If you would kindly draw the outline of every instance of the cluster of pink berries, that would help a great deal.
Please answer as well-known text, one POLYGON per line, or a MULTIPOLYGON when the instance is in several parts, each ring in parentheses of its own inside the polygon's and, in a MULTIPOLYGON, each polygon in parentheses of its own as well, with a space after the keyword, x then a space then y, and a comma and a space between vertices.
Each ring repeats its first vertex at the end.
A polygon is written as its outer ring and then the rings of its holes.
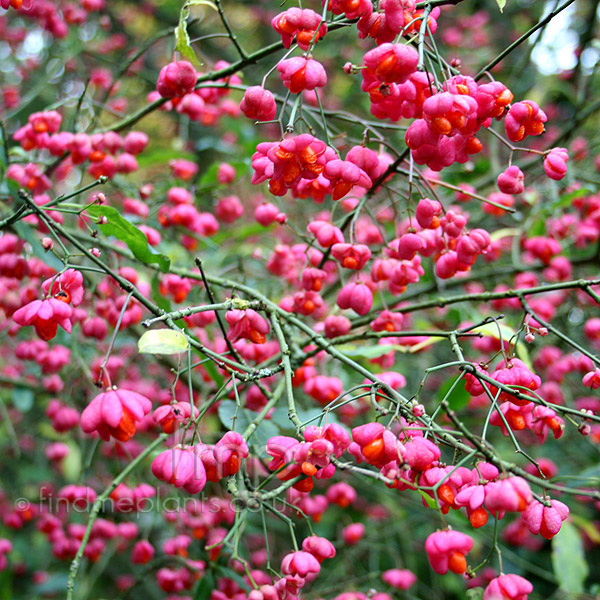
MULTIPOLYGON (((203 87, 196 89, 197 81, 202 74, 197 72, 190 62, 183 60, 171 62, 161 69, 157 83, 157 90, 148 94, 148 100, 152 102, 162 98, 169 100, 161 105, 161 109, 169 111, 174 110, 206 126, 214 126, 221 115, 237 116, 240 111, 238 104, 227 98, 231 90, 226 87, 203 87)), ((236 74, 217 80, 214 83, 236 85, 241 84, 241 79, 236 74)), ((228 62, 221 60, 214 65, 215 71, 229 67, 228 62)))
MULTIPOLYGON (((28 123, 15 132, 14 139, 19 142, 24 150, 47 150, 52 157, 61 157, 68 153, 68 160, 64 161, 61 170, 63 177, 73 165, 78 165, 88 161, 89 165, 88 171, 93 178, 104 176, 111 178, 118 173, 127 174, 139 170, 136 155, 140 154, 148 144, 148 136, 142 132, 130 132, 123 138, 117 133, 112 131, 90 135, 83 133, 74 134, 67 131, 59 131, 62 120, 61 115, 55 111, 33 113, 29 116, 28 123)), ((26 170, 30 165, 24 168, 17 164, 12 164, 7 176, 17 181, 22 186, 39 195, 50 188, 50 182, 42 172, 38 175, 28 174, 26 170)))

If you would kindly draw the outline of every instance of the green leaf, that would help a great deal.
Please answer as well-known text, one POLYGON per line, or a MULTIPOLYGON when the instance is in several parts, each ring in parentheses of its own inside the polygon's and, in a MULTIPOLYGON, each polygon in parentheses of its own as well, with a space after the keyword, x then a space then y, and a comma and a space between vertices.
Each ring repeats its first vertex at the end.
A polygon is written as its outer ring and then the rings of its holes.
POLYGON ((380 357, 392 351, 397 351, 405 353, 409 352, 409 347, 405 346, 386 344, 387 345, 351 346, 340 346, 339 350, 349 357, 356 358, 364 358, 371 359, 380 357))
POLYGON ((496 1, 501 13, 502 13, 504 8, 506 5, 506 0, 496 0, 496 1))
POLYGON ((167 272, 170 267, 170 259, 166 256, 152 251, 148 243, 146 236, 137 227, 121 216, 118 210, 112 207, 95 205, 88 208, 87 212, 91 217, 96 218, 103 216, 107 218, 107 223, 99 225, 100 230, 107 236, 111 235, 126 243, 128 247, 137 259, 146 264, 157 264, 162 272, 167 272))
POLYGON ((203 577, 199 581, 194 594, 194 600, 208 600, 211 596, 212 591, 216 589, 216 583, 214 575, 212 570, 207 570, 203 577))
POLYGON ((182 332, 170 329, 159 329, 145 332, 138 341, 138 350, 140 353, 157 354, 179 354, 186 351, 189 346, 187 338, 182 332))
POLYGON ((157 306, 166 312, 172 312, 171 303, 165 296, 160 293, 159 286, 159 276, 156 272, 151 281, 152 297, 157 306))
POLYGON ((422 490, 417 490, 421 495, 430 509, 436 509, 438 508, 436 499, 432 497, 424 491, 422 490))
POLYGON ((218 11, 217 7, 214 3, 209 0, 188 0, 185 5, 186 9, 187 7, 196 6, 207 6, 211 8, 216 11, 218 11))
POLYGON ((224 383, 224 378, 221 374, 216 366, 212 360, 209 360, 203 363, 204 368, 210 377, 213 382, 219 387, 224 383))
POLYGON ((189 35, 187 31, 187 17, 190 15, 186 5, 181 11, 178 25, 175 31, 175 37, 176 41, 175 50, 181 54, 185 58, 197 65, 202 66, 202 63, 198 60, 194 51, 191 45, 189 35))
MULTIPOLYGON (((229 430, 235 431, 242 434, 256 417, 258 413, 242 408, 238 408, 235 401, 231 400, 224 400, 219 404, 218 414, 222 424, 229 430), (235 424, 232 418, 236 415, 235 424)), ((259 447, 265 447, 267 442, 270 438, 279 434, 277 426, 269 420, 265 419, 259 424, 252 437, 251 441, 255 442, 259 447)))
MULTIPOLYGON (((473 330, 475 332, 490 336, 499 340, 502 335, 502 340, 505 344, 514 336, 515 331, 502 322, 493 322, 480 326, 473 330)), ((517 343, 515 347, 515 351, 518 358, 526 364, 528 368, 533 369, 532 364, 527 347, 524 343, 517 343)))
POLYGON ((453 377, 444 382, 444 384, 438 389, 438 401, 440 402, 445 399, 448 401, 449 407, 453 410, 457 411, 463 408, 469 404, 471 397, 469 393, 465 390, 464 382, 459 382, 449 396, 448 395, 457 378, 453 377))
MULTIPOLYGON (((221 185, 217 178, 220 162, 213 162, 200 177, 199 183, 199 187, 221 185)), ((249 169, 249 164, 245 161, 226 161, 235 168, 236 176, 238 179, 246 173, 249 169)))
POLYGON ((468 600, 482 600, 483 598, 484 588, 480 587, 476 587, 470 589, 466 591, 466 596, 468 600))
POLYGON ((34 394, 33 390, 27 388, 21 387, 14 387, 12 395, 12 400, 14 407, 18 409, 22 413, 28 412, 33 406, 34 402, 34 394))
POLYGON ((147 152, 145 151, 137 157, 139 167, 142 168, 158 165, 164 165, 171 160, 182 158, 188 160, 195 161, 195 154, 188 152, 184 152, 175 149, 158 147, 147 152))
POLYGON ((584 518, 579 515, 571 514, 570 517, 571 521, 585 533, 589 537, 592 542, 596 544, 600 544, 600 533, 597 529, 593 522, 584 518))
POLYGON ((579 594, 584 592, 584 582, 588 574, 589 570, 585 557, 581 535, 575 526, 569 522, 563 522, 560 532, 552 539, 552 557, 553 571, 561 589, 571 594, 579 594))
POLYGON ((82 458, 81 457, 81 451, 78 445, 72 441, 68 443, 69 448, 69 452, 62 462, 62 472, 66 480, 70 482, 74 482, 78 481, 81 473, 82 458))
POLYGON ((518 228, 503 228, 495 231, 491 233, 490 238, 492 241, 496 241, 502 239, 506 237, 513 237, 521 234, 521 230, 518 228))
POLYGON ((584 188, 580 188, 575 190, 560 197, 559 202, 555 206, 555 208, 559 208, 571 206, 571 205, 575 199, 582 198, 593 193, 590 189, 584 188))

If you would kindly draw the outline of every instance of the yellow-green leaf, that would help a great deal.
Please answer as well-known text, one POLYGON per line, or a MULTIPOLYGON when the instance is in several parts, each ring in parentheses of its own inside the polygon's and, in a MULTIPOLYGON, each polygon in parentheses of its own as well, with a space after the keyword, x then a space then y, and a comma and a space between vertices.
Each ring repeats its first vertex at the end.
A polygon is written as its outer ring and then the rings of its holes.
POLYGON ((503 228, 495 231, 490 234, 491 241, 496 241, 503 238, 508 237, 513 237, 521 234, 521 230, 517 228, 503 228))
POLYGON ((585 580, 589 572, 589 568, 586 561, 582 538, 575 525, 569 522, 564 522, 558 534, 552 538, 552 561, 554 573, 559 584, 560 589, 574 595, 583 593, 585 580))
MULTIPOLYGON (((473 329, 473 332, 481 333, 493 337, 498 340, 502 337, 503 342, 508 343, 515 333, 515 331, 503 323, 499 322, 492 322, 473 329)), ((527 347, 522 343, 518 343, 515 348, 516 356, 531 369, 532 365, 527 347)))
POLYGON ((138 350, 140 353, 157 354, 178 354, 184 352, 188 349, 189 345, 188 341, 185 335, 179 331, 168 329, 146 331, 138 341, 138 350))
POLYGON ((187 18, 189 14, 187 7, 184 7, 180 14, 180 19, 177 27, 175 31, 175 40, 176 38, 175 50, 181 54, 186 59, 197 65, 201 66, 202 64, 197 58, 195 53, 192 47, 187 29, 187 18))
POLYGON ((188 0, 188 3, 187 1, 185 7, 198 6, 207 6, 211 8, 216 11, 218 11, 217 7, 214 3, 209 0, 188 0))

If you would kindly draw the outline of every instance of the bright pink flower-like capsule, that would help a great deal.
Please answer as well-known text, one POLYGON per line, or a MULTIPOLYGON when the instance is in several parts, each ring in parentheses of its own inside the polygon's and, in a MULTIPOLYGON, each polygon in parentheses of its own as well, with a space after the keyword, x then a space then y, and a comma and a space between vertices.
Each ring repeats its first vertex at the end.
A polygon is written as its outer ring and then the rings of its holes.
POLYGON ((320 39, 324 37, 327 32, 327 24, 323 22, 320 15, 311 9, 302 9, 293 7, 289 9, 273 18, 271 22, 272 26, 282 37, 283 44, 285 48, 289 48, 295 36, 299 47, 306 51, 312 42, 316 43, 320 39))
POLYGON ((61 442, 53 442, 47 446, 44 453, 46 457, 49 461, 58 462, 62 461, 65 457, 69 455, 70 449, 68 445, 61 442))
POLYGON ((226 223, 232 223, 234 222, 243 216, 244 210, 242 203, 238 197, 233 195, 221 198, 217 204, 215 211, 217 218, 226 223))
POLYGON ((463 533, 456 531, 450 530, 448 531, 440 531, 430 534, 426 540, 425 547, 430 563, 434 571, 439 574, 445 574, 449 570, 457 574, 461 574, 465 572, 467 567, 466 556, 471 550, 473 546, 473 539, 469 536, 463 533))
POLYGON ((386 309, 381 312, 370 324, 372 330, 377 332, 382 331, 392 332, 401 330, 402 325, 404 318, 403 314, 399 312, 392 312, 386 309))
POLYGON ((391 569, 386 571, 382 575, 382 579, 384 583, 396 589, 407 590, 415 584, 417 580, 416 575, 411 571, 407 569, 391 569))
POLYGON ((151 543, 146 540, 141 540, 135 544, 132 550, 131 560, 133 564, 145 564, 149 562, 154 558, 155 550, 151 543))
POLYGON ((310 222, 306 229, 315 236, 319 244, 324 248, 328 248, 337 243, 343 243, 344 239, 343 234, 339 228, 326 221, 317 220, 310 222))
POLYGON ((364 171, 373 181, 383 174, 385 170, 385 163, 381 160, 383 156, 370 149, 363 146, 353 146, 348 152, 345 160, 351 162, 364 171))
POLYGON ((367 423, 367 424, 353 428, 352 433, 353 440, 360 448, 363 459, 376 466, 380 467, 391 461, 398 461, 402 448, 395 435, 379 423, 367 423))
POLYGON ((373 77, 383 83, 404 83, 416 70, 418 62, 418 52, 411 46, 400 44, 385 43, 366 53, 364 57, 364 64, 367 68, 366 73, 363 73, 363 78, 373 77))
POLYGON ((71 334, 72 324, 70 319, 73 313, 72 307, 65 302, 55 298, 48 298, 41 300, 35 300, 31 302, 14 312, 13 319, 19 326, 33 326, 38 336, 43 340, 47 341, 55 337, 59 325, 67 332, 71 334))
POLYGON ((519 477, 514 476, 488 483, 486 486, 486 494, 485 503, 486 507, 492 514, 497 515, 501 518, 506 511, 511 512, 523 512, 532 499, 532 495, 531 490, 527 481, 519 477))
POLYGON ((360 315, 366 315, 371 309, 373 301, 373 294, 367 285, 360 283, 348 283, 340 291, 337 298, 337 305, 343 309, 351 309, 360 315))
POLYGON ((188 93, 183 96, 177 104, 176 111, 181 114, 188 116, 191 121, 202 121, 203 116, 206 114, 206 105, 203 99, 195 93, 188 93))
POLYGON ((424 471, 432 466, 435 461, 439 460, 441 453, 439 448, 431 441, 423 437, 414 437, 404 444, 404 450, 403 454, 404 462, 417 471, 424 471))
POLYGON ((109 441, 111 436, 122 442, 129 440, 135 433, 137 425, 152 408, 152 403, 148 398, 134 391, 123 389, 111 389, 96 396, 84 410, 81 416, 81 426, 83 431, 87 433, 97 432, 104 441, 109 441))
POLYGON ((264 344, 266 341, 266 335, 270 332, 270 327, 267 321, 253 309, 240 310, 236 309, 227 312, 225 317, 230 326, 227 334, 227 338, 232 341, 242 338, 247 339, 256 344, 264 344))
POLYGON ((304 539, 302 543, 302 547, 303 551, 312 554, 317 559, 320 564, 323 560, 335 557, 336 553, 335 548, 331 542, 325 538, 316 536, 311 536, 304 539))
POLYGON ((177 205, 186 204, 193 205, 193 196, 189 191, 184 188, 180 187, 173 187, 168 190, 167 195, 167 201, 172 204, 177 205))
POLYGON ((491 239, 489 233, 482 229, 474 229, 459 238, 456 247, 456 252, 458 263, 465 265, 472 265, 479 254, 485 254, 489 249, 491 245, 491 239))
POLYGON ((506 169, 498 176, 497 181, 498 189, 503 193, 516 195, 521 194, 524 190, 524 174, 518 166, 512 165, 506 169))
POLYGON ((313 90, 319 87, 324 87, 327 83, 327 74, 322 64, 313 59, 308 59, 302 56, 298 56, 280 61, 277 66, 277 69, 285 86, 294 94, 299 93, 305 90, 313 90))
POLYGON ((184 159, 174 159, 169 162, 169 167, 173 175, 186 181, 191 180, 198 172, 199 168, 197 164, 191 161, 184 159))
POLYGON ((242 435, 236 432, 228 431, 216 444, 213 453, 220 472, 222 477, 227 477, 235 474, 239 471, 241 464, 241 460, 248 457, 249 453, 249 449, 247 444, 242 435))
POLYGON ((346 482, 339 482, 332 485, 327 489, 326 496, 327 500, 332 504, 335 504, 343 508, 346 508, 356 501, 357 497, 356 490, 346 482))
POLYGON ((297 575, 304 579, 308 576, 318 574, 321 568, 320 563, 314 555, 306 551, 297 551, 288 554, 282 559, 281 568, 282 573, 289 575, 297 575))
POLYGON ((28 120, 36 134, 47 133, 52 134, 58 132, 62 119, 61 115, 56 111, 53 110, 49 111, 32 113, 28 118, 28 120))
POLYGON ((306 268, 302 271, 301 282, 302 288, 308 291, 319 292, 322 288, 323 281, 327 278, 327 272, 321 269, 315 268, 306 268))
POLYGON ((322 312, 324 306, 324 302, 321 296, 317 292, 310 290, 304 290, 293 295, 293 303, 290 309, 293 312, 307 316, 322 312))
POLYGON ((269 121, 275 118, 277 111, 275 99, 272 93, 260 86, 252 86, 245 91, 244 96, 240 104, 240 109, 247 118, 262 121, 269 121))
POLYGON ((327 338, 333 338, 345 335, 349 333, 352 325, 349 319, 341 315, 330 315, 325 319, 324 326, 324 333, 327 338))
POLYGON ((505 118, 505 126, 507 137, 514 142, 519 142, 529 135, 536 136, 544 133, 544 124, 547 120, 547 116, 534 101, 526 100, 525 101, 513 103, 505 118))
POLYGON ((329 181, 332 187, 332 196, 335 201, 344 197, 352 190, 354 186, 359 186, 367 189, 371 187, 372 183, 371 179, 362 169, 351 162, 338 159, 328 161, 323 172, 322 176, 329 181))
POLYGON ((281 196, 299 183, 301 179, 313 180, 323 173, 326 163, 335 157, 335 152, 322 141, 309 134, 301 134, 296 136, 288 137, 278 144, 264 145, 260 143, 257 147, 257 152, 253 156, 253 166, 256 172, 252 179, 252 183, 260 183, 270 177, 269 186, 271 193, 277 196, 281 196), (265 170, 260 176, 255 177, 259 170, 265 170), (265 159, 257 157, 264 152, 265 159), (255 160, 261 162, 255 166, 255 160), (268 162, 263 164, 264 159, 268 162))
MULTIPOLYGON (((507 363, 501 361, 491 377, 500 383, 509 386, 514 385, 534 391, 538 389, 541 385, 541 381, 540 377, 531 372, 527 366, 520 359, 512 358, 507 363)), ((508 401, 520 406, 528 404, 530 400, 526 398, 517 398, 504 391, 500 393, 499 399, 503 401, 508 401)))
POLYGON ((121 153, 116 159, 115 166, 116 172, 128 174, 137 171, 139 167, 137 160, 132 154, 125 153, 121 153))
POLYGON ((159 286, 160 294, 164 296, 171 296, 176 303, 180 303, 185 301, 192 287, 189 279, 173 274, 167 274, 160 279, 159 286))
POLYGON ((457 494, 454 500, 455 505, 459 507, 466 507, 470 523, 475 529, 483 526, 487 523, 489 516, 487 512, 483 506, 485 498, 485 485, 476 484, 464 486, 457 494))
POLYGON ((266 453, 273 458, 267 466, 272 471, 279 469, 287 463, 286 457, 289 451, 297 445, 300 444, 297 439, 286 436, 273 436, 268 440, 266 448, 266 453))
POLYGON ((304 434, 306 441, 311 442, 320 439, 325 439, 333 445, 333 453, 338 459, 346 450, 350 444, 350 437, 347 431, 340 425, 333 423, 323 427, 309 426, 305 429, 304 434))
POLYGON ((547 507, 535 500, 530 503, 526 509, 521 514, 532 534, 540 534, 547 539, 552 539, 560 530, 562 523, 569 515, 569 508, 563 503, 559 501, 545 498, 550 501, 551 506, 547 507))
POLYGON ((271 203, 261 203, 255 210, 254 215, 254 219, 260 224, 265 227, 266 227, 277 221, 277 218, 280 213, 279 209, 275 205, 271 203))
POLYGON ((488 119, 501 117, 509 104, 511 103, 514 97, 511 91, 505 85, 497 81, 479 85, 473 94, 478 104, 478 119, 486 126, 485 121, 488 119))
POLYGON ((483 600, 528 600, 528 594, 533 591, 533 585, 527 580, 520 576, 512 574, 501 575, 491 581, 486 588, 483 595, 483 600))
POLYGON ((563 179, 567 171, 567 162, 569 158, 567 149, 561 147, 557 147, 551 149, 544 159, 544 170, 547 176, 555 180, 559 180, 563 179))
POLYGON ((195 69, 192 64, 186 61, 177 61, 169 64, 162 68, 159 74, 157 85, 157 90, 163 98, 168 98, 181 97, 194 91, 197 79, 197 74, 195 69))
POLYGON ((523 248, 540 260, 543 264, 548 265, 553 257, 560 253, 562 250, 561 244, 556 240, 550 237, 540 236, 534 236, 523 241, 523 248))
POLYGON ((235 181, 236 171, 234 166, 228 163, 220 163, 218 167, 217 174, 217 180, 222 184, 226 184, 231 183, 235 181))
POLYGON ((595 369, 594 371, 590 371, 585 374, 582 380, 583 385, 592 389, 596 389, 600 387, 600 369, 595 369))
POLYGON ((360 244, 338 243, 331 246, 332 256, 338 260, 343 268, 355 270, 362 270, 370 258, 371 256, 371 251, 366 245, 360 244))
POLYGON ((79 413, 77 410, 62 403, 58 400, 54 399, 50 401, 46 410, 46 415, 51 419, 53 428, 58 432, 62 433, 71 430, 79 424, 79 413))
POLYGON ((50 296, 71 304, 74 306, 79 306, 83 299, 83 276, 81 272, 74 269, 68 269, 57 277, 51 277, 42 283, 42 290, 46 296, 50 296))
POLYGON ((164 451, 155 458, 152 464, 152 472, 159 480, 164 481, 177 487, 181 487, 191 494, 199 493, 206 484, 207 479, 204 465, 200 457, 200 452, 196 451, 195 447, 188 446, 184 447, 177 447, 164 451))
POLYGON ((467 217, 464 215, 450 209, 440 220, 441 228, 446 235, 451 238, 458 238, 461 234, 467 222, 467 217))
POLYGON ((435 134, 448 136, 452 136, 458 133, 475 133, 478 126, 476 117, 477 113, 477 102, 470 95, 462 95, 445 92, 439 92, 426 99, 423 104, 423 116, 429 127, 435 134))
POLYGON ((342 537, 345 544, 349 546, 354 545, 360 542, 363 538, 365 534, 366 528, 363 523, 352 523, 346 526, 342 531, 342 537))
POLYGON ((188 548, 192 542, 192 539, 186 535, 178 535, 163 542, 162 547, 164 554, 172 556, 180 556, 184 558, 188 556, 188 548))
POLYGON ((343 385, 340 379, 336 377, 328 377, 324 375, 318 375, 309 379, 308 379, 304 385, 304 392, 312 397, 320 403, 324 405, 332 401, 342 393, 343 389, 343 385))
POLYGON ((596 318, 591 318, 586 321, 584 327, 584 333, 589 340, 596 340, 600 339, 600 318, 594 317, 596 318))
POLYGON ((182 424, 186 423, 189 419, 191 415, 191 405, 187 402, 176 402, 178 403, 159 406, 153 413, 154 422, 160 425, 164 433, 172 433, 182 424))
POLYGON ((141 153, 145 149, 149 142, 148 135, 143 132, 131 131, 133 132, 128 133, 123 142, 123 150, 127 153, 132 155, 136 155, 141 153))
POLYGON ((421 258, 416 255, 412 261, 402 261, 396 264, 391 271, 389 288, 391 293, 398 295, 403 293, 407 285, 418 282, 421 276, 424 275, 424 270, 421 264, 421 258))
POLYGON ((420 226, 425 229, 435 229, 440 226, 440 222, 439 218, 442 213, 442 206, 438 201, 427 198, 423 198, 418 202, 415 214, 415 218, 420 226))
POLYGON ((531 413, 531 429, 542 443, 544 443, 548 434, 548 430, 552 431, 555 439, 559 439, 563 435, 565 426, 564 420, 551 408, 546 406, 536 405, 531 413))
POLYGON ((437 276, 441 279, 449 279, 455 276, 460 266, 457 256, 457 253, 453 250, 449 250, 439 257, 435 264, 435 271, 437 276))
MULTIPOLYGON (((328 4, 328 8, 334 15, 344 14, 349 19, 355 19, 367 13, 371 10, 372 12, 372 6, 369 0, 330 0, 328 4)), ((321 4, 325 5, 325 0, 322 0, 321 4)))

